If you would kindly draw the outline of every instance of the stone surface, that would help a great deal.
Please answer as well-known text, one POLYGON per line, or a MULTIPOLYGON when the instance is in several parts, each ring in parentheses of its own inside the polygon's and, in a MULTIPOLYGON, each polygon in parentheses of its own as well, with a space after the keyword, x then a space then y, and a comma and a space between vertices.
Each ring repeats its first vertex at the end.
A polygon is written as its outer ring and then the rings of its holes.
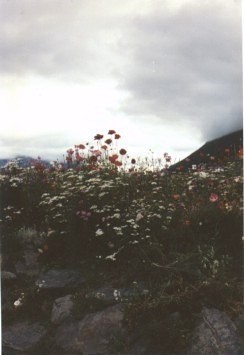
POLYGON ((51 315, 51 322, 56 325, 62 323, 63 321, 68 319, 71 318, 71 314, 74 304, 72 300, 72 295, 66 295, 66 296, 56 299, 54 302, 51 315))
POLYGON ((56 344, 68 353, 72 354, 76 352, 80 352, 84 355, 105 354, 109 354, 109 348, 115 336, 123 331, 122 325, 123 315, 123 308, 120 304, 106 308, 105 310, 87 315, 84 319, 78 322, 71 322, 68 324, 61 325, 57 330, 56 337, 56 344))
POLYGON ((241 355, 241 351, 237 329, 235 325, 226 314, 216 309, 203 308, 201 315, 201 320, 193 336, 192 345, 188 354, 189 355, 241 355))
POLYGON ((23 274, 30 277, 38 275, 40 271, 40 267, 38 259, 39 255, 37 251, 29 249, 26 249, 24 252, 23 258, 15 264, 16 273, 19 274, 23 274))
POLYGON ((1 280, 4 281, 9 281, 14 280, 16 279, 16 275, 14 273, 7 271, 2 271, 1 274, 1 280))
POLYGON ((123 301, 129 300, 138 296, 144 295, 149 291, 142 286, 144 285, 137 285, 139 284, 126 288, 115 288, 110 285, 105 286, 96 290, 90 292, 85 295, 86 298, 94 298, 104 302, 104 303, 108 305, 112 305, 120 302, 123 301))
POLYGON ((83 276, 80 272, 76 270, 64 269, 51 269, 46 272, 42 274, 36 282, 36 284, 39 288, 48 289, 74 288, 76 288, 84 284, 85 280, 83 276))
POLYGON ((7 348, 23 352, 23 351, 27 351, 31 350, 41 342, 47 333, 46 327, 37 322, 33 323, 25 322, 19 322, 12 325, 3 328, 2 335, 2 345, 7 348))

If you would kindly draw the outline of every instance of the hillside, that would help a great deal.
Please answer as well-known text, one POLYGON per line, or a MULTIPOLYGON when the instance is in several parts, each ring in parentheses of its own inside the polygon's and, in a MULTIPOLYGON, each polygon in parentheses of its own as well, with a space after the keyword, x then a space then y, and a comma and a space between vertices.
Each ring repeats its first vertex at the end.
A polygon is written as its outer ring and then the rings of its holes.
POLYGON ((242 154, 241 150, 243 147, 243 130, 239 130, 226 135, 207 142, 201 147, 181 161, 171 166, 170 169, 176 170, 192 168, 192 165, 198 165, 215 166, 220 165, 229 160, 233 160, 242 154))

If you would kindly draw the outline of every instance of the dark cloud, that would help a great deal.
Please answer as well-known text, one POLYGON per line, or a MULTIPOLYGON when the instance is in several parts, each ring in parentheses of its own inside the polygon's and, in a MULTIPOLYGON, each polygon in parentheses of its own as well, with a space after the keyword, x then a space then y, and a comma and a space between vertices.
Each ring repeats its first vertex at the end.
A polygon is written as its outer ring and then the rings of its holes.
POLYGON ((0 74, 20 78, 27 76, 41 76, 52 79, 59 79, 65 82, 94 82, 103 78, 113 78, 118 84, 117 88, 128 93, 128 97, 120 107, 120 112, 124 113, 133 120, 150 121, 156 125, 172 124, 180 128, 183 124, 197 128, 201 132, 203 140, 208 140, 242 127, 242 68, 241 37, 241 5, 239 1, 185 1, 177 10, 169 8, 175 1, 151 1, 125 0, 121 3, 110 0, 76 0, 64 1, 2 0, 0 6, 1 33, 0 38, 0 74))
POLYGON ((204 139, 209 139, 231 131, 240 128, 242 124, 242 74, 241 32, 240 3, 231 7, 232 12, 219 2, 203 3, 201 5, 194 3, 190 6, 185 6, 175 14, 160 13, 150 17, 142 16, 134 19, 125 47, 130 49, 127 69, 121 75, 121 86, 130 92, 130 96, 123 108, 130 115, 139 118, 147 113, 161 118, 159 122, 179 122, 183 120, 199 128, 204 139))

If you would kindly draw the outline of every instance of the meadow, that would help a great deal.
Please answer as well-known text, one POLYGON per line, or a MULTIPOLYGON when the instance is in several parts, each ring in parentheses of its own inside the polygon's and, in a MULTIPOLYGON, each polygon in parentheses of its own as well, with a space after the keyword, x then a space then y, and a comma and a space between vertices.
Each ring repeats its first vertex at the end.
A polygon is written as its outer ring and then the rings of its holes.
MULTIPOLYGON (((37 249, 39 263, 46 268, 72 267, 85 271, 92 281, 108 282, 119 288, 132 283, 143 286, 147 291, 125 302, 126 308, 126 325, 132 331, 139 327, 142 334, 149 338, 154 348, 177 352, 187 345, 196 316, 203 306, 215 307, 226 312, 232 318, 238 315, 242 306, 242 292, 241 283, 243 250, 242 246, 243 188, 242 161, 239 155, 204 168, 176 169, 170 168, 171 158, 167 152, 159 159, 136 159, 129 157, 125 148, 119 146, 121 136, 111 129, 106 136, 97 133, 92 144, 86 143, 76 145, 67 151, 64 162, 55 161, 48 167, 39 159, 34 160, 31 166, 22 168, 13 162, 1 170, 0 180, 1 196, 1 245, 2 259, 8 254, 8 265, 12 265, 23 251, 22 235, 30 235, 33 230, 40 236, 41 244, 37 249), (180 312, 182 316, 176 325, 171 322, 169 316, 173 312, 180 312)), ((3 315, 3 323, 15 318, 16 310, 13 305, 3 315)), ((16 299, 21 288, 16 289, 12 301, 16 299)), ((25 311, 31 306, 27 302, 22 306, 25 311)))

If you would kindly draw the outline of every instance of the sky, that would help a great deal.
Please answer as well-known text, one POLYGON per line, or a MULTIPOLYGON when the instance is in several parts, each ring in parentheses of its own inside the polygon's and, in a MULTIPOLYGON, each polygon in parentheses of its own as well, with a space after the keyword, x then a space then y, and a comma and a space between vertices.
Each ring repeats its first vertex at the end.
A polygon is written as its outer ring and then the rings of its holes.
POLYGON ((242 40, 241 1, 235 0, 38 0, 0 0, 0 118, 0 158, 8 158, 21 154, 51 159, 60 159, 68 148, 80 143, 91 142, 97 133, 106 135, 111 128, 121 135, 120 147, 126 148, 130 156, 145 156, 152 152, 157 157, 162 157, 166 150, 176 160, 187 156, 207 141, 242 128, 242 40))

